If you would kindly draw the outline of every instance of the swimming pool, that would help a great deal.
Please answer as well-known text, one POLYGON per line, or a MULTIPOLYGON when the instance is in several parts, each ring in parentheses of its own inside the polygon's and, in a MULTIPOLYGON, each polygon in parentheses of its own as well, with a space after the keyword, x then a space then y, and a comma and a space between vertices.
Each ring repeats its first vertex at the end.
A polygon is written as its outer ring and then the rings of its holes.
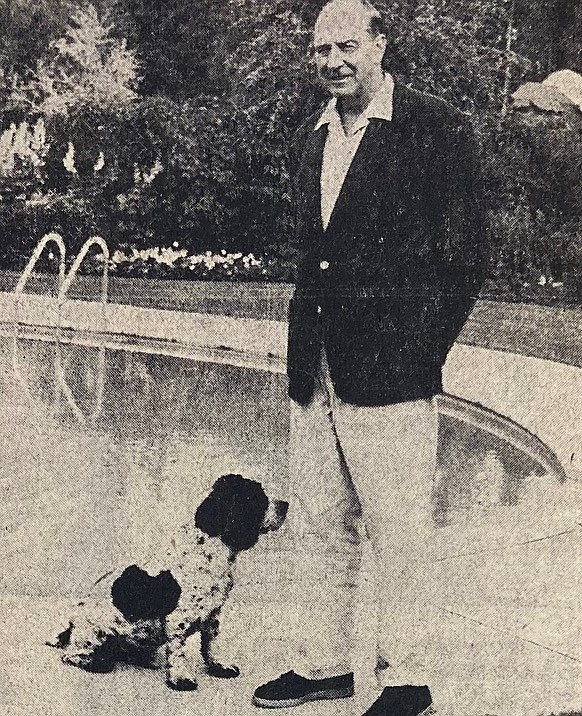
MULTIPOLYGON (((156 539, 177 522, 186 521, 218 475, 233 471, 260 480, 269 494, 285 497, 287 484, 287 405, 285 377, 281 374, 179 357, 35 340, 2 338, 0 342, 0 420, 3 545, 2 594, 13 605, 31 599, 36 606, 84 596, 101 574, 155 548, 156 539)), ((440 424, 439 475, 432 511, 436 543, 446 544, 432 564, 431 576, 439 585, 440 604, 427 605, 427 612, 439 615, 435 624, 442 646, 434 668, 443 670, 451 633, 462 631, 460 671, 466 676, 455 675, 457 687, 464 692, 479 659, 489 660, 492 700, 507 678, 499 664, 522 671, 532 692, 527 702, 540 703, 540 696, 571 699, 578 688, 570 675, 563 678, 558 673, 580 662, 575 570, 579 560, 579 486, 557 474, 549 474, 532 453, 472 423, 443 413, 440 424), (551 662, 555 677, 539 680, 551 662)), ((251 631, 250 645, 261 643, 265 659, 282 640, 281 611, 300 598, 285 579, 286 556, 293 547, 285 530, 269 537, 241 561, 231 608, 239 616, 238 629, 251 631), (260 626, 249 627, 259 604, 263 604, 260 626)))

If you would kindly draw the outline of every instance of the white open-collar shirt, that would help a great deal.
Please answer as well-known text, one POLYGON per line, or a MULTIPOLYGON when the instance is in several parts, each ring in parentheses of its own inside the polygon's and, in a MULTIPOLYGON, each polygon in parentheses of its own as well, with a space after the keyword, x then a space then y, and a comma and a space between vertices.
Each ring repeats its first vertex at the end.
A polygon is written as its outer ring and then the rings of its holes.
POLYGON ((324 148, 321 172, 321 214, 324 230, 326 229, 349 168, 371 118, 392 121, 394 81, 391 75, 385 74, 385 81, 363 113, 358 118, 350 132, 346 136, 337 108, 337 99, 333 97, 324 110, 314 129, 316 131, 328 123, 328 132, 324 148))

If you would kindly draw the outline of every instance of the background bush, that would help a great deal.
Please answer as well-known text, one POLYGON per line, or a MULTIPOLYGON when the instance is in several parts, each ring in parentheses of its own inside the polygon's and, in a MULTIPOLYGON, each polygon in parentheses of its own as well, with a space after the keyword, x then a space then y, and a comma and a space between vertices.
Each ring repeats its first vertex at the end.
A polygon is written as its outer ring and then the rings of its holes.
MULTIPOLYGON (((101 234, 114 249, 180 246, 190 256, 223 252, 260 256, 268 279, 291 278, 295 249, 292 242, 286 150, 293 131, 322 101, 307 59, 310 27, 322 3, 305 1, 209 0, 200 3, 104 0, 93 6, 71 1, 35 4, 42 40, 27 41, 23 32, 31 0, 15 0, 6 18, 8 31, 0 44, 4 140, 0 139, 0 265, 18 269, 43 233, 54 229, 63 234, 73 253, 90 234, 101 234)), ((579 302, 581 297, 582 113, 573 107, 562 113, 511 110, 510 93, 525 80, 540 80, 561 61, 581 71, 572 33, 582 28, 582 16, 577 3, 494 0, 379 0, 378 5, 386 17, 390 42, 385 65, 400 81, 440 96, 472 116, 482 147, 490 221, 490 270, 485 295, 509 300, 579 302)), ((188 267, 151 262, 147 274, 190 275, 188 267)), ((221 270, 219 278, 256 278, 257 273, 241 270, 239 275, 221 270)), ((115 266, 118 271, 140 272, 140 261, 115 266)))

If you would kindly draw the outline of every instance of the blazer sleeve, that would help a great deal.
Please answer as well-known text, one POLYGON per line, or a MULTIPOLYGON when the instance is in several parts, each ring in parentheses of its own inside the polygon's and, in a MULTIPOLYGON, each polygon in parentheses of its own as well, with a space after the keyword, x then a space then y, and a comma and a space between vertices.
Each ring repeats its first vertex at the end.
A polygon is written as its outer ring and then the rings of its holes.
POLYGON ((442 170, 440 183, 443 206, 443 231, 441 236, 443 267, 441 289, 437 307, 437 328, 440 332, 441 345, 446 354, 458 336, 477 299, 485 277, 486 213, 484 203, 484 189, 477 144, 472 127, 464 115, 456 115, 456 119, 448 127, 442 142, 441 166, 442 170))

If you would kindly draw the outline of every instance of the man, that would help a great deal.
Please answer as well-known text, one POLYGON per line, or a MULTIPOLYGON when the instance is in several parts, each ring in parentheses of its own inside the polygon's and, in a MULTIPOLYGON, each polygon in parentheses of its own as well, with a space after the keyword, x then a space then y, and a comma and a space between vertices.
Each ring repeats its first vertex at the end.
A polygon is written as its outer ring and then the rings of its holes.
POLYGON ((430 508, 436 457, 437 417, 433 397, 442 390, 440 369, 475 301, 482 281, 480 254, 483 230, 473 150, 465 117, 438 99, 397 85, 381 68, 386 45, 380 15, 367 0, 332 0, 322 9, 314 28, 314 50, 319 79, 333 97, 322 114, 308 121, 294 144, 294 196, 298 236, 303 250, 290 309, 288 367, 291 408, 290 460, 294 517, 300 545, 311 556, 303 564, 304 625, 302 642, 293 655, 292 670, 256 689, 253 704, 263 707, 287 707, 318 699, 349 697, 354 691, 350 654, 354 590, 360 565, 359 521, 363 522, 377 557, 376 574, 381 605, 376 674, 382 691, 365 716, 418 716, 432 709, 432 696, 426 680, 420 594, 424 588, 419 568, 429 543, 430 508))

